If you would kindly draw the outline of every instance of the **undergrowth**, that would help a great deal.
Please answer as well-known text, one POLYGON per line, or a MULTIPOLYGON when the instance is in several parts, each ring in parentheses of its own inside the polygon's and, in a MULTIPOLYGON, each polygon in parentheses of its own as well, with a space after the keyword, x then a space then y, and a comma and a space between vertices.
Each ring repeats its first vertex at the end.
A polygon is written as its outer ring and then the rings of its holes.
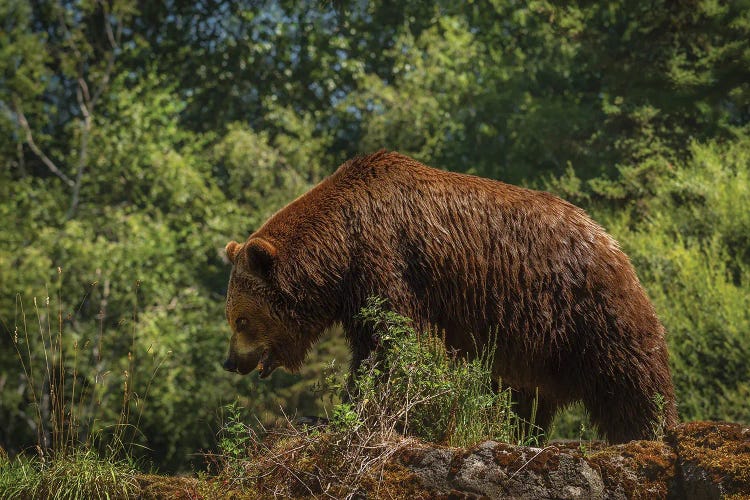
MULTIPOLYGON (((67 312, 61 294, 62 270, 58 268, 59 277, 56 297, 33 298, 33 315, 29 314, 20 294, 16 297, 17 311, 12 337, 23 381, 23 403, 33 409, 28 423, 36 437, 36 443, 11 458, 0 449, 0 498, 43 498, 66 499, 103 498, 132 498, 138 495, 137 468, 132 457, 138 431, 133 422, 140 418, 148 388, 140 395, 134 391, 136 310, 134 305, 132 328, 129 333, 130 349, 126 360, 106 360, 103 356, 105 330, 104 310, 100 311, 101 320, 98 331, 88 338, 73 328, 76 311, 67 312), (119 411, 113 415, 101 402, 106 397, 120 398, 119 411), (119 365, 124 368, 115 371, 107 367, 119 365), (118 386, 121 392, 119 396, 112 390, 118 386), (133 413, 134 405, 140 408, 133 413)), ((106 294, 101 308, 106 307, 106 294)))
MULTIPOLYGON (((417 480, 390 458, 425 441, 454 446, 467 446, 488 438, 515 444, 538 444, 533 422, 522 421, 513 413, 510 390, 494 390, 491 369, 493 347, 481 348, 470 360, 445 348, 445 339, 433 332, 416 332, 408 319, 386 309, 384 301, 372 298, 357 319, 372 328, 379 345, 347 384, 332 376, 321 385, 326 393, 343 392, 339 402, 333 405, 323 425, 301 425, 288 417, 285 424, 272 428, 242 422, 242 409, 236 404, 225 407, 225 420, 218 443, 218 453, 206 455, 210 473, 198 482, 209 496, 263 498, 273 496, 290 497, 309 496, 352 497, 364 490, 387 493, 390 484, 412 485, 416 493, 420 487, 417 480)), ((28 327, 23 303, 19 300, 19 319, 13 341, 26 382, 28 404, 34 407, 37 442, 31 451, 12 457, 0 454, 0 498, 131 498, 143 495, 131 452, 137 430, 132 424, 131 403, 140 401, 132 386, 135 357, 132 350, 115 386, 121 387, 121 409, 114 425, 101 426, 98 413, 100 393, 113 387, 103 382, 114 375, 104 370, 100 352, 105 328, 101 326, 97 338, 85 340, 65 331, 62 298, 58 295, 56 303, 45 297, 43 307, 34 300, 35 328, 28 327)), ((135 339, 135 321, 130 342, 135 339)))
POLYGON ((404 482, 410 480, 390 458, 418 444, 420 440, 461 447, 489 439, 516 444, 538 444, 538 433, 531 422, 523 422, 513 413, 510 390, 493 391, 491 367, 493 347, 480 349, 470 360, 446 349, 444 339, 431 332, 416 332, 407 318, 386 309, 384 301, 372 298, 357 319, 373 327, 379 345, 347 385, 329 377, 322 385, 329 390, 344 390, 343 402, 333 405, 326 425, 300 425, 288 417, 286 424, 272 428, 242 423, 237 405, 229 406, 220 442, 221 454, 208 457, 226 487, 263 497, 328 496, 339 498, 354 497, 368 485, 367 490, 388 488, 389 480, 404 482))

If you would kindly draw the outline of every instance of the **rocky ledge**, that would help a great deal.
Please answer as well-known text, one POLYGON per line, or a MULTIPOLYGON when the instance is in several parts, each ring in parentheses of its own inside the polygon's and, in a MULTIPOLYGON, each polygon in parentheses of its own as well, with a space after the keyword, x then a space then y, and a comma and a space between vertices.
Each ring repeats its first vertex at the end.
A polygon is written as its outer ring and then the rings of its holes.
POLYGON ((636 441, 621 445, 612 446, 590 443, 552 443, 543 448, 513 446, 489 440, 466 450, 418 444, 402 449, 396 458, 398 465, 408 470, 413 495, 414 482, 418 482, 423 495, 435 498, 552 498, 561 499, 678 498, 695 499, 750 498, 750 428, 738 424, 711 422, 693 422, 680 425, 669 432, 663 441, 636 441))

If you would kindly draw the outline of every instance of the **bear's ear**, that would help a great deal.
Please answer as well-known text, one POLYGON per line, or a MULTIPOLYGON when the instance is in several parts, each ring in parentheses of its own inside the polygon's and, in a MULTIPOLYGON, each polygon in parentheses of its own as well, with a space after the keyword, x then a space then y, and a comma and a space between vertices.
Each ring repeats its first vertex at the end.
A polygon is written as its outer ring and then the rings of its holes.
POLYGON ((225 248, 226 255, 230 262, 234 265, 236 262, 236 258, 239 251, 242 245, 235 241, 230 241, 225 248))
POLYGON ((263 238, 256 237, 249 240, 245 246, 245 250, 247 257, 248 266, 251 272, 269 282, 274 267, 277 255, 277 250, 275 246, 267 240, 263 238))

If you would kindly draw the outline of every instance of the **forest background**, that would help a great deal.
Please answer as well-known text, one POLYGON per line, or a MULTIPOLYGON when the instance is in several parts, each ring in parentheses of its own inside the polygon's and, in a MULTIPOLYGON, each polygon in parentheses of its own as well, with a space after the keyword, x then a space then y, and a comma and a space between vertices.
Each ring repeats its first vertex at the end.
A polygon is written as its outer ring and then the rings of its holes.
MULTIPOLYGON (((299 376, 277 371, 269 381, 231 375, 221 370, 229 334, 223 311, 229 268, 222 251, 227 240, 243 240, 271 214, 330 173, 348 157, 385 148, 398 150, 433 166, 551 191, 581 206, 617 238, 631 258, 666 327, 682 420, 721 419, 750 423, 750 15, 750 2, 709 0, 574 2, 487 0, 465 2, 181 0, 1 0, 0 17, 0 447, 12 453, 34 445, 38 436, 34 391, 41 393, 23 373, 16 348, 28 349, 31 367, 44 364, 43 324, 61 322, 65 345, 74 346, 81 390, 93 393, 84 436, 118 421, 124 383, 133 389, 140 453, 162 470, 184 470, 201 462, 200 452, 215 449, 222 406, 237 399, 245 412, 266 422, 287 414, 321 414, 323 401, 311 387, 331 361, 346 369, 346 345, 335 333, 318 345, 299 376)), ((561 434, 576 432, 580 411, 560 417, 561 434)))

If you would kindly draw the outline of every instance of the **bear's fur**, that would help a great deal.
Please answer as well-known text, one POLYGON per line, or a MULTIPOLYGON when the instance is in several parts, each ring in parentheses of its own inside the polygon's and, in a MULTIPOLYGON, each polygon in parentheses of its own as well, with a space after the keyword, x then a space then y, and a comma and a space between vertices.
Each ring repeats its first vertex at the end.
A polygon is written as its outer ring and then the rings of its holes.
POLYGON ((465 352, 474 352, 473 336, 483 343, 498 332, 494 374, 516 390, 521 416, 529 417, 532 396, 538 387, 537 424, 546 429, 559 407, 581 399, 598 427, 613 443, 649 437, 657 420, 673 427, 677 419, 664 330, 630 262, 614 240, 582 210, 550 194, 482 178, 433 169, 395 152, 382 151, 346 162, 334 174, 275 214, 243 244, 230 242, 226 249, 233 266, 227 297, 227 317, 233 332, 226 369, 247 373, 259 365, 264 378, 279 365, 295 371, 323 330, 336 322, 343 324, 352 350, 354 371, 375 346, 372 333, 355 318, 369 296, 384 297, 395 311, 413 319, 416 329, 437 328, 445 332, 446 344, 465 352), (658 393, 666 400, 661 411, 653 400, 658 393))

